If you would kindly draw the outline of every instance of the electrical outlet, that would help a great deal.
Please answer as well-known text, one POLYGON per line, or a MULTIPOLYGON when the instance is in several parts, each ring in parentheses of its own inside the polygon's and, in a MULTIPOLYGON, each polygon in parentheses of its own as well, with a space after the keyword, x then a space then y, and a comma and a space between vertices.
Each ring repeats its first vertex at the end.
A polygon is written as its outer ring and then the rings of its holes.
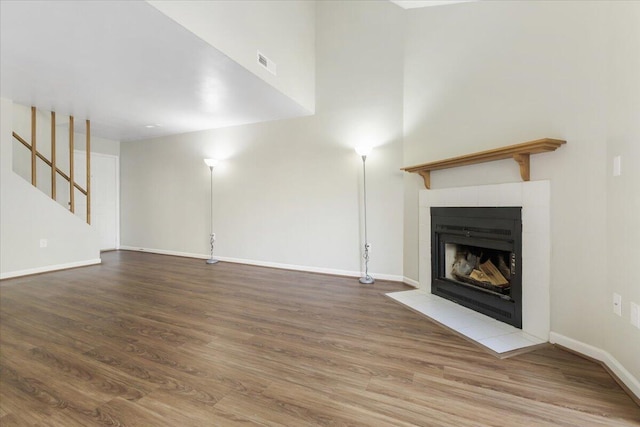
POLYGON ((622 316, 622 298, 620 294, 614 293, 613 296, 613 313, 619 316, 622 316))
POLYGON ((47 247, 48 243, 47 239, 40 239, 40 248, 45 248, 47 247))
POLYGON ((630 321, 633 326, 640 329, 640 306, 634 302, 630 302, 630 321))

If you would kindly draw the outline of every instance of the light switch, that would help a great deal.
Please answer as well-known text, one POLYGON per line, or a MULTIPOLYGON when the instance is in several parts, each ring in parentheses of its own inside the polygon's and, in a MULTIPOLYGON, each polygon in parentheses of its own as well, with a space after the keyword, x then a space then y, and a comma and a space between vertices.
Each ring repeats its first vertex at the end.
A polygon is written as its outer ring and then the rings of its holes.
POLYGON ((637 303, 631 302, 630 305, 630 320, 631 324, 637 328, 640 328, 640 305, 639 307, 637 303))
POLYGON ((618 155, 613 158, 613 176, 620 176, 621 174, 621 156, 618 155))

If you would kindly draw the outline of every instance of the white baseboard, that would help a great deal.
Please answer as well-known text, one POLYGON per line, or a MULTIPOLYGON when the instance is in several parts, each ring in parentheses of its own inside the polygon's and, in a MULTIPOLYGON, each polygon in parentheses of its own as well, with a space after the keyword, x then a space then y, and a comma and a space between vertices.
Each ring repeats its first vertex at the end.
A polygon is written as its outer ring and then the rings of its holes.
POLYGON ((41 267, 10 272, 0 274, 0 279, 7 279, 36 274, 55 271, 86 266, 100 264, 101 262, 101 258, 89 260, 69 263, 53 265, 41 267))
POLYGON ((259 266, 282 269, 327 274, 354 277, 359 277, 361 273, 352 271, 335 269, 330 269, 318 267, 304 266, 271 262, 265 261, 225 257, 218 257, 221 261, 259 266))
MULTIPOLYGON (((319 267, 295 265, 265 261, 217 256, 215 258, 221 261, 226 262, 243 264, 282 269, 334 275, 352 277, 360 277, 363 273, 356 271, 334 269, 319 267)), ((134 247, 132 246, 121 246, 120 249, 127 250, 177 256, 201 259, 208 259, 209 255, 182 252, 158 249, 134 247)), ((371 275, 376 279, 403 282, 404 278, 399 275, 378 274, 372 273, 371 275)))
POLYGON ((418 287, 419 289, 419 282, 413 279, 411 279, 407 277, 403 277, 402 282, 417 289, 418 287))
POLYGON ((121 245, 119 248, 121 250, 135 251, 142 252, 147 252, 156 254, 176 256, 183 257, 201 259, 208 259, 210 255, 206 255, 193 253, 174 251, 158 249, 148 248, 144 248, 132 246, 121 245))
POLYGON ((551 343, 556 344, 596 360, 604 364, 631 392, 640 400, 640 381, 636 378, 628 371, 610 354, 604 350, 581 342, 551 331, 549 339, 551 343))

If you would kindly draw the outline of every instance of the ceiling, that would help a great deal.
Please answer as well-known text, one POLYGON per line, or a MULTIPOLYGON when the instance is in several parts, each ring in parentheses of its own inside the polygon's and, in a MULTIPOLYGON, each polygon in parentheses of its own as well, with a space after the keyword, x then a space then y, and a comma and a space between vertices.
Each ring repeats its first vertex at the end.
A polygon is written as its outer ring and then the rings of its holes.
POLYGON ((200 130, 294 117, 309 114, 304 108, 145 2, 138 1, 0 1, 0 95, 15 102, 64 115, 73 115, 78 120, 91 119, 92 135, 115 140, 128 141, 200 130))

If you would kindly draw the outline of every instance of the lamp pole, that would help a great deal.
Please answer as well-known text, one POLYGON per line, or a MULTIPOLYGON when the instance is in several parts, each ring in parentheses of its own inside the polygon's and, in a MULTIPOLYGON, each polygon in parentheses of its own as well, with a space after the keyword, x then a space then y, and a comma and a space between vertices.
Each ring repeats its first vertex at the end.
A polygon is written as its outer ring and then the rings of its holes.
POLYGON ((213 230, 213 169, 217 164, 217 159, 205 159, 205 163, 206 163, 210 170, 210 236, 210 258, 206 260, 206 264, 215 264, 219 262, 219 260, 213 257, 214 245, 216 238, 215 234, 213 230))
POLYGON ((367 203, 366 180, 366 159, 371 150, 370 146, 361 148, 356 148, 356 152, 361 156, 363 167, 363 197, 364 219, 364 235, 365 239, 363 256, 365 263, 365 272, 364 276, 360 277, 359 282, 363 284, 373 284, 375 281, 368 271, 368 265, 370 257, 369 253, 370 245, 368 241, 367 226, 367 203))

